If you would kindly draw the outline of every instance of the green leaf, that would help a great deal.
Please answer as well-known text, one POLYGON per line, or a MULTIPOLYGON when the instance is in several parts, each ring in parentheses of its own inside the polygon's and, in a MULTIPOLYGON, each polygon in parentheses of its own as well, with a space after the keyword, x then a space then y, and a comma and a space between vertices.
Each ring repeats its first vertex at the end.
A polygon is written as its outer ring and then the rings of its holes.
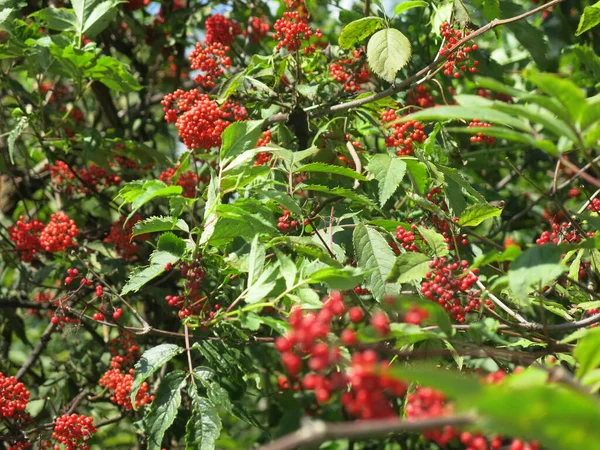
POLYGON ((295 188, 296 191, 304 190, 315 191, 325 193, 334 196, 339 196, 343 197, 348 198, 358 203, 371 206, 372 204, 371 200, 367 197, 361 195, 350 189, 344 188, 330 188, 326 186, 320 185, 306 185, 302 183, 298 183, 295 188))
POLYGON ((410 120, 425 121, 456 120, 462 119, 465 120, 472 120, 477 119, 484 122, 496 124, 501 124, 510 126, 520 130, 531 132, 529 126, 521 120, 510 115, 489 108, 477 107, 453 106, 440 106, 438 107, 425 109, 397 119, 401 122, 405 122, 410 120))
POLYGON ((264 121, 260 120, 255 120, 251 121, 237 121, 228 126, 222 133, 222 143, 220 155, 222 161, 227 161, 242 153, 255 147, 262 130, 261 128, 264 121))
POLYGON ((467 207, 460 216, 458 223, 459 226, 465 226, 474 227, 479 225, 485 220, 489 218, 500 216, 502 212, 502 208, 497 207, 488 203, 478 204, 467 207))
POLYGON ((427 7, 428 5, 429 4, 425 1, 421 0, 417 0, 413 1, 405 1, 396 5, 395 9, 394 10, 394 14, 398 15, 410 9, 421 7, 427 7))
POLYGON ((185 349, 174 344, 162 344, 149 349, 144 352, 139 360, 135 364, 135 371, 130 398, 135 409, 135 399, 142 384, 154 373, 175 356, 183 352, 185 349))
POLYGON ((15 145, 16 141, 21 134, 26 128, 28 125, 28 116, 22 116, 19 120, 14 128, 10 132, 7 140, 8 144, 8 150, 11 163, 14 164, 14 157, 15 145))
POLYGON ((399 283, 406 283, 424 278, 426 273, 430 271, 429 265, 431 261, 430 257, 421 253, 407 252, 399 255, 396 259, 392 269, 387 278, 387 281, 395 281, 399 283))
POLYGON ((576 35, 579 36, 585 32, 596 26, 600 23, 600 1, 592 5, 587 7, 586 6, 584 10, 577 28, 576 35))
POLYGON ((13 8, 3 8, 0 12, 0 25, 2 25, 14 10, 13 8))
POLYGON ((576 372, 576 377, 581 378, 600 365, 600 329, 595 328, 590 330, 578 343, 574 350, 573 355, 577 361, 578 365, 576 372))
POLYGON ((385 282, 389 275, 395 262, 395 256, 388 243, 384 237, 378 231, 373 228, 360 223, 355 229, 353 235, 353 244, 355 253, 359 266, 373 271, 367 278, 367 286, 372 292, 374 297, 379 301, 387 294, 385 282))
POLYGON ((123 199, 125 203, 131 203, 132 209, 126 220, 128 220, 133 216, 138 209, 151 200, 158 197, 167 197, 182 194, 182 186, 168 186, 162 182, 157 180, 149 180, 144 182, 133 182, 126 185, 121 189, 118 195, 123 199))
POLYGON ((158 389, 155 397, 144 419, 145 431, 147 439, 147 450, 162 450, 162 441, 166 431, 173 423, 179 407, 181 403, 181 389, 185 386, 186 374, 182 371, 178 370, 167 374, 161 382, 158 389))
POLYGON ((86 69, 84 73, 87 77, 102 83, 110 89, 120 92, 128 93, 141 90, 142 86, 139 84, 138 79, 131 74, 127 65, 118 59, 108 56, 102 56, 95 61, 94 65, 86 69))
POLYGON ((538 289, 546 285, 567 271, 567 267, 561 262, 562 251, 561 248, 553 244, 544 244, 546 245, 536 246, 531 248, 522 253, 512 262, 508 275, 509 286, 516 296, 523 300, 527 299, 527 295, 532 288, 538 289))
POLYGON ((189 226, 183 219, 179 219, 168 216, 154 216, 138 222, 134 224, 132 231, 132 237, 134 237, 143 234, 156 232, 177 230, 189 233, 189 226))
POLYGON ((192 414, 186 426, 186 450, 214 450, 222 427, 222 423, 219 417, 216 406, 208 399, 200 396, 193 382, 189 392, 192 403, 192 414))
POLYGON ((344 176, 363 181, 367 180, 367 178, 361 174, 349 168, 338 166, 331 165, 323 163, 315 162, 300 167, 293 172, 310 172, 325 173, 339 175, 344 176))
MULTIPOLYGON (((556 450, 564 450, 600 448, 600 430, 597 425, 600 420, 600 409, 595 397, 567 387, 561 383, 552 383, 520 386, 511 386, 504 383, 499 386, 486 386, 484 392, 479 394, 477 399, 470 405, 464 405, 473 407, 484 417, 488 430, 508 436, 518 436, 523 439, 539 441, 541 447, 556 450)), ((541 377, 542 381, 547 377, 541 377)))
POLYGON ((426 363, 418 363, 411 366, 400 367, 396 365, 390 368, 390 374, 398 379, 404 380, 413 381, 425 386, 440 390, 452 398, 464 402, 471 402, 480 396, 484 390, 478 378, 472 375, 468 375, 451 370, 438 368, 426 363))
POLYGON ((180 257, 168 251, 155 250, 150 257, 150 265, 145 267, 137 267, 131 272, 126 284, 122 287, 121 296, 132 292, 136 292, 144 285, 164 272, 167 264, 173 265, 179 261, 180 257))
POLYGON ((248 271, 248 286, 251 286, 260 275, 263 271, 265 265, 266 259, 266 250, 264 246, 260 243, 258 235, 256 235, 251 243, 251 247, 249 256, 248 271))
POLYGON ((65 8, 45 8, 30 15, 39 19, 40 19, 46 28, 59 31, 64 31, 74 29, 76 29, 77 23, 77 19, 73 11, 65 8))
POLYGON ((339 39, 339 45, 344 49, 349 49, 359 42, 363 40, 384 26, 384 20, 378 17, 366 17, 354 21, 345 26, 342 30, 339 39))
POLYGON ((463 1, 464 0, 454 0, 453 3, 454 17, 456 21, 464 27, 470 20, 470 17, 467 9, 463 1))
POLYGON ((249 304, 255 303, 264 299, 274 288, 279 277, 279 272, 276 265, 269 266, 261 273, 253 284, 249 286, 248 292, 245 298, 245 302, 249 304))
POLYGON ((180 258, 185 254, 186 248, 186 242, 181 238, 170 232, 160 235, 157 247, 159 251, 167 252, 180 258))
POLYGON ((397 157, 393 157, 387 154, 377 154, 370 159, 367 169, 372 173, 379 184, 379 200, 382 208, 399 187, 406 172, 407 165, 403 160, 397 157))
POLYGON ((424 227, 418 226, 417 229, 424 239, 426 243, 432 250, 434 255, 437 257, 445 256, 449 253, 448 246, 443 236, 435 231, 424 227))
POLYGON ((397 72, 407 64, 411 57, 411 45, 409 40, 399 30, 388 28, 379 31, 371 37, 367 45, 367 61, 370 67, 375 73, 388 82, 394 82, 397 72))
POLYGON ((369 272, 367 271, 349 266, 340 269, 336 268, 326 268, 320 269, 310 275, 309 283, 326 283, 331 289, 348 290, 353 288, 361 283, 369 272))
POLYGON ((579 88, 576 84, 568 79, 560 78, 553 74, 541 73, 531 70, 524 71, 525 78, 536 84, 537 87, 558 101, 570 115, 574 122, 577 120, 584 108, 586 97, 584 91, 579 88))
POLYGON ((105 29, 108 25, 116 16, 118 9, 118 5, 123 1, 107 0, 96 5, 87 17, 83 26, 82 33, 86 35, 86 37, 91 37, 95 36, 105 29))
POLYGON ((289 289, 295 284, 297 273, 297 269, 296 265, 292 259, 287 255, 282 252, 276 248, 273 248, 274 252, 276 255, 279 262, 281 275, 284 279, 286 283, 286 288, 289 289))

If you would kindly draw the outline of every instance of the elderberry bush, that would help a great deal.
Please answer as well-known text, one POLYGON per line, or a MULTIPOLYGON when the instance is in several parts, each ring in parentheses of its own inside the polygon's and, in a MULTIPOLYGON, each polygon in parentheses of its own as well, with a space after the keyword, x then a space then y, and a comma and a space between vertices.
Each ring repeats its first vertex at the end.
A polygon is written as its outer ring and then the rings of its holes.
POLYGON ((425 1, 303 0, 255 1, 145 0, 0 0, 0 448, 10 450, 191 449, 452 450, 567 450, 600 448, 598 396, 600 368, 600 216, 600 5, 585 0, 429 0, 425 1))

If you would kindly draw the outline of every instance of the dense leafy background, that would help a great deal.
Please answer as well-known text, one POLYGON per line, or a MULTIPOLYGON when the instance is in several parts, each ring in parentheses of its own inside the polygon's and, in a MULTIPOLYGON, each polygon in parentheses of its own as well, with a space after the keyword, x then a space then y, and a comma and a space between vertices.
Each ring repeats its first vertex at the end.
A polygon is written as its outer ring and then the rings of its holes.
POLYGON ((600 3, 584 0, 438 0, 397 2, 324 0, 251 2, 112 0, 0 1, 0 445, 12 449, 53 447, 56 417, 74 414, 92 417, 98 431, 69 448, 228 449, 257 448, 275 440, 270 448, 383 449, 553 449, 600 448, 599 353, 600 201, 600 3), (30 392, 26 410, 9 410, 16 379, 30 392), (306 426, 310 442, 299 436, 276 440, 306 426))

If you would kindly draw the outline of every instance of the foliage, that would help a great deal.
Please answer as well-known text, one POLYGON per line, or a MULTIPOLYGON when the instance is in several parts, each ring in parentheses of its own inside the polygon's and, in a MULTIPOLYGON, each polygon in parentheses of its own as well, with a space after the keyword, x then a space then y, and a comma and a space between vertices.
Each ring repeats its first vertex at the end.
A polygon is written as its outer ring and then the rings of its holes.
POLYGON ((518 450, 600 448, 598 428, 600 282, 600 4, 585 0, 464 0, 390 1, 292 0, 243 2, 119 0, 0 1, 0 349, 0 446, 9 449, 226 449, 257 448, 518 450))

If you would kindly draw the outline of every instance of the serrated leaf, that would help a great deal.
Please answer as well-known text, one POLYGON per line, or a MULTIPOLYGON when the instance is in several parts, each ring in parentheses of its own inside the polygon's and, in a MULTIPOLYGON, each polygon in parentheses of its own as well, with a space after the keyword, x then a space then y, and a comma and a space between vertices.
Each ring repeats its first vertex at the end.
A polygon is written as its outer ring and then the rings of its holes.
POLYGON ((272 291, 276 284, 277 279, 279 278, 279 274, 275 265, 271 265, 266 268, 249 288, 244 301, 249 304, 255 303, 262 300, 272 291))
POLYGON ((208 399, 199 395, 196 387, 192 383, 192 387, 189 391, 192 402, 192 414, 186 426, 186 450, 214 450, 216 443, 221 431, 222 425, 216 406, 208 399))
POLYGON ((147 450, 161 450, 163 437, 166 431, 172 424, 174 420, 181 402, 181 389, 185 386, 186 374, 182 371, 175 371, 167 374, 163 379, 160 384, 155 397, 144 420, 145 429, 147 440, 147 450))
POLYGON ((474 227, 479 225, 485 220, 489 218, 500 216, 503 209, 487 203, 468 206, 461 215, 458 222, 458 226, 465 226, 474 227))
POLYGON ((384 237, 378 231, 373 228, 360 223, 355 229, 353 235, 353 244, 355 253, 359 266, 373 271, 367 278, 367 286, 371 291, 376 299, 379 301, 387 294, 385 283, 395 263, 395 256, 384 237))
POLYGON ((345 49, 349 49, 375 32, 383 27, 384 23, 383 19, 376 17, 366 17, 354 21, 350 23, 343 28, 339 38, 339 46, 345 49))
POLYGON ((367 178, 361 174, 349 168, 338 166, 331 165, 323 163, 315 162, 300 167, 293 172, 310 172, 325 173, 339 175, 344 176, 363 181, 365 181, 367 178))
POLYGON ((166 186, 163 182, 156 180, 149 180, 144 182, 133 182, 126 185, 120 190, 118 195, 123 199, 125 203, 131 203, 132 211, 127 217, 127 221, 136 213, 138 209, 151 200, 160 197, 167 197, 182 194, 182 186, 166 186))
POLYGON ((31 17, 36 17, 41 20, 44 25, 49 29, 60 31, 63 31, 76 28, 77 20, 73 11, 65 8, 53 8, 51 7, 42 9, 32 14, 31 17))
POLYGON ((154 216, 135 223, 132 230, 132 237, 144 234, 156 232, 177 230, 189 233, 189 225, 182 219, 178 219, 168 216, 154 216))
POLYGON ((275 247, 273 250, 279 262, 280 270, 281 274, 284 279, 286 283, 286 288, 289 289, 294 285, 296 279, 297 273, 297 269, 296 265, 292 259, 287 255, 282 252, 275 247))
POLYGON ((410 42, 403 33, 396 29, 389 28, 376 32, 370 39, 367 45, 367 61, 372 71, 385 80, 391 83, 395 80, 397 72, 407 64, 411 57, 411 46, 410 42))
POLYGON ((600 23, 600 1, 593 5, 585 7, 579 23, 577 28, 576 35, 579 36, 585 32, 596 26, 600 23))
POLYGON ((421 0, 417 0, 413 1, 405 1, 396 5, 395 9, 394 10, 394 14, 398 15, 410 9, 421 7, 427 7, 428 5, 429 4, 425 1, 421 0))
POLYGON ((437 257, 446 256, 449 252, 448 245, 445 241, 444 237, 439 233, 433 230, 419 226, 417 229, 424 239, 426 243, 432 250, 434 255, 437 257))
POLYGON ((157 247, 159 251, 167 252, 172 254, 180 258, 185 254, 186 249, 186 245, 185 241, 181 238, 170 232, 162 234, 159 238, 157 247))
POLYGON ((367 169, 372 173, 379 184, 379 200, 382 208, 400 186, 406 172, 407 165, 403 160, 397 157, 393 157, 387 154, 377 154, 370 159, 367 169))
POLYGON ((336 187, 338 188, 330 188, 326 186, 322 185, 307 185, 302 183, 298 183, 295 188, 297 191, 302 190, 306 190, 320 192, 328 194, 334 196, 339 196, 347 198, 364 205, 373 205, 372 201, 367 197, 356 193, 356 192, 351 189, 336 187))
POLYGON ((221 161, 229 160, 242 153, 255 147, 261 132, 261 128, 264 121, 260 120, 253 120, 251 121, 237 121, 228 126, 222 133, 222 144, 220 152, 221 161))
POLYGON ((120 92, 128 93, 141 90, 142 88, 137 78, 131 74, 128 66, 123 62, 115 58, 108 56, 103 56, 94 61, 95 64, 85 70, 84 75, 105 85, 110 89, 120 92))
POLYGON ((150 265, 143 267, 137 267, 131 272, 126 284, 122 287, 121 296, 132 292, 136 292, 144 285, 164 272, 167 264, 173 265, 179 261, 180 257, 168 251, 155 250, 150 257, 150 265))
POLYGON ((175 356, 183 352, 185 349, 174 344, 163 344, 150 348, 144 352, 139 360, 135 364, 135 371, 130 398, 135 410, 135 399, 142 384, 154 373, 175 356))
POLYGON ((426 273, 431 270, 429 266, 431 258, 421 253, 407 252, 399 255, 396 259, 392 269, 387 277, 387 281, 395 281, 399 283, 406 283, 424 278, 426 273))
POLYGON ((562 252, 561 248, 553 244, 544 244, 546 245, 536 246, 531 248, 522 253, 512 262, 508 275, 509 286, 515 295, 522 300, 526 300, 530 290, 540 288, 546 285, 567 271, 567 267, 561 262, 562 256, 562 252))

